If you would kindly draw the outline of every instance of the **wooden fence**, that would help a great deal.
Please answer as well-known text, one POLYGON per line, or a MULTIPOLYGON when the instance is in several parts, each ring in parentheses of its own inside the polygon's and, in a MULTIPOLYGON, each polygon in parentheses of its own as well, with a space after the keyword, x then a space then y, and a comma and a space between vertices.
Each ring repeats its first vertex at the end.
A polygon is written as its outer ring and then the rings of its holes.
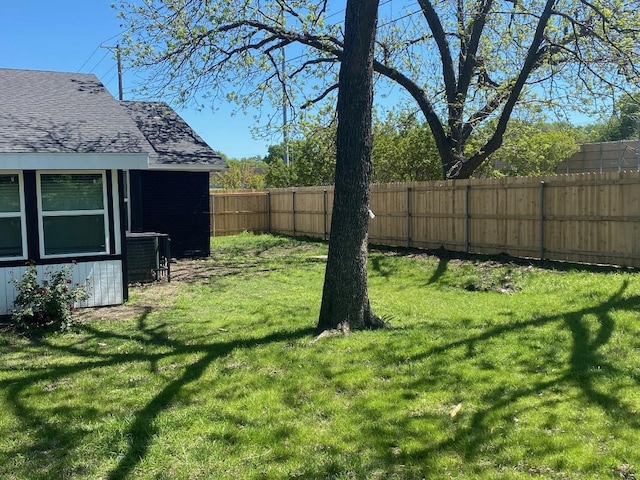
MULTIPOLYGON (((371 244, 431 249, 442 248, 453 251, 491 254, 504 253, 517 257, 640 267, 640 172, 614 172, 608 173, 410 183, 372 185, 371 208, 376 217, 370 221, 369 240, 371 244)), ((212 235, 228 235, 243 231, 268 232, 324 239, 329 237, 333 196, 333 187, 310 187, 290 189, 278 189, 265 192, 212 192, 212 235)))

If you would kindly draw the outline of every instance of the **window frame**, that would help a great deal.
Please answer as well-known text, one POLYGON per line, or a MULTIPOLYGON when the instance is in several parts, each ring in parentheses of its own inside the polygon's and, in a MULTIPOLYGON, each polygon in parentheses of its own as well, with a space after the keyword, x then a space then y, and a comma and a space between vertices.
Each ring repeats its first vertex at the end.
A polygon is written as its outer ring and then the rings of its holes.
POLYGON ((123 170, 123 190, 122 194, 124 205, 124 212, 121 212, 121 215, 124 216, 126 224, 125 234, 127 235, 131 233, 131 186, 130 179, 129 170, 123 170))
POLYGON ((43 170, 36 172, 36 182, 38 211, 39 243, 39 247, 40 257, 44 259, 55 258, 82 257, 105 255, 111 255, 110 246, 109 213, 107 187, 107 178, 106 171, 102 170, 43 170), (105 244, 105 249, 102 251, 86 252, 73 252, 57 254, 47 254, 45 248, 45 242, 44 219, 47 217, 70 217, 87 216, 89 215, 102 215, 104 224, 105 244), (100 175, 102 180, 102 190, 103 208, 90 210, 70 210, 44 211, 43 207, 42 186, 42 175, 100 175))
POLYGON ((20 207, 19 212, 0 212, 0 218, 19 218, 20 222, 21 244, 22 254, 17 256, 0 256, 0 262, 15 260, 22 260, 28 257, 27 250, 28 246, 27 241, 26 211, 25 206, 25 193, 23 172, 18 170, 0 171, 0 175, 17 175, 18 181, 18 188, 20 207))

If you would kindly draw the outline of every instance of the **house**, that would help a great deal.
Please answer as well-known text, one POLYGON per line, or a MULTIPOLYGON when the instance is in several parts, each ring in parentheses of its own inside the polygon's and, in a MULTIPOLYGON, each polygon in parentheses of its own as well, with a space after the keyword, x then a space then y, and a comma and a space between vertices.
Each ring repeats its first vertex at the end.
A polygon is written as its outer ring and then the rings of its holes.
POLYGON ((168 234, 171 240, 171 255, 178 258, 208 256, 210 251, 209 175, 211 171, 224 169, 225 163, 166 103, 126 101, 120 103, 130 115, 146 139, 154 148, 155 159, 153 168, 142 170, 131 169, 129 173, 129 183, 131 199, 130 218, 131 232, 160 232, 168 234))
POLYGON ((15 295, 11 279, 21 277, 28 263, 36 264, 40 273, 68 265, 72 267, 74 283, 89 280, 91 295, 85 306, 121 304, 127 297, 127 233, 156 232, 170 236, 173 256, 207 255, 209 246, 208 172, 224 169, 224 162, 167 104, 155 102, 118 102, 94 75, 24 70, 0 69, 0 315, 10 313, 15 295))

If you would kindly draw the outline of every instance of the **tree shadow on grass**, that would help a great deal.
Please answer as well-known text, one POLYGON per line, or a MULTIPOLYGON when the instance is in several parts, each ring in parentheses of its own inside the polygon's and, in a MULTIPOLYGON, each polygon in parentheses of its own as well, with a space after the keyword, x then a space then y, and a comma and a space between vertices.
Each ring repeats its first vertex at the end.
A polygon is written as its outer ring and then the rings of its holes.
MULTIPOLYGON (((155 439, 157 420, 191 385, 202 377, 213 362, 230 354, 236 349, 255 348, 275 342, 286 342, 311 336, 313 328, 276 332, 264 336, 231 341, 209 342, 204 335, 191 337, 188 341, 177 341, 166 332, 167 323, 150 325, 149 316, 152 310, 148 308, 139 317, 136 331, 128 335, 99 330, 90 323, 82 327, 85 334, 74 344, 62 346, 46 339, 40 340, 47 349, 57 350, 71 359, 60 365, 35 366, 27 372, 0 382, 0 389, 19 424, 15 429, 29 432, 33 436, 28 444, 22 443, 6 455, 27 458, 34 471, 33 478, 86 477, 91 473, 71 465, 78 448, 87 437, 87 432, 74 422, 71 426, 55 420, 31 398, 34 386, 47 388, 83 372, 99 372, 102 367, 123 367, 132 362, 146 362, 152 372, 159 371, 158 363, 172 357, 195 354, 196 358, 180 374, 168 380, 139 408, 132 413, 133 419, 121 437, 127 441, 115 465, 104 477, 115 480, 129 478, 147 455, 155 439), (96 342, 113 344, 116 340, 135 342, 140 348, 127 353, 104 351, 95 348, 96 342)), ((410 423, 417 418, 379 422, 359 433, 363 443, 372 442, 376 457, 390 468, 400 463, 427 468, 435 457, 449 451, 469 462, 477 460, 488 445, 509 434, 507 422, 504 429, 494 428, 503 416, 512 414, 513 407, 519 400, 537 398, 536 407, 549 405, 558 400, 551 395, 545 400, 544 395, 566 386, 575 387, 583 404, 596 407, 614 420, 640 430, 640 421, 632 407, 627 406, 614 388, 603 392, 599 387, 597 375, 601 372, 622 375, 603 353, 601 348, 609 342, 615 330, 614 311, 640 311, 640 295, 626 296, 629 282, 624 282, 617 292, 604 301, 587 308, 487 328, 474 336, 460 332, 460 339, 429 348, 405 360, 419 365, 422 360, 438 361, 455 348, 466 350, 466 359, 471 359, 485 342, 498 341, 505 336, 553 324, 568 333, 571 342, 564 368, 553 378, 547 377, 505 390, 496 388, 482 395, 479 409, 466 414, 468 421, 457 426, 444 438, 434 441, 416 437, 424 446, 404 455, 391 452, 403 434, 411 435, 410 423)), ((98 420, 102 412, 90 406, 58 406, 55 415, 63 419, 81 416, 98 420)), ((309 478, 336 476, 346 465, 332 459, 325 472, 314 470, 309 478)), ((433 380, 427 372, 406 386, 407 391, 417 392, 429 388, 433 380)), ((381 413, 364 401, 351 406, 354 412, 376 419, 381 413)), ((420 421, 438 423, 449 420, 446 414, 428 413, 420 421)), ((384 348, 382 362, 389 362, 389 350, 384 348)), ((631 381, 640 385, 638 378, 634 376, 631 381)))
MULTIPOLYGON (((138 332, 129 336, 99 330, 88 323, 80 327, 91 341, 107 342, 115 340, 136 341, 142 348, 137 352, 113 353, 97 351, 86 340, 77 344, 61 346, 44 339, 39 340, 41 346, 75 358, 70 363, 49 367, 35 368, 24 376, 0 381, 0 388, 15 417, 21 423, 20 430, 34 433, 35 440, 7 453, 7 458, 13 457, 28 458, 35 472, 41 472, 40 478, 57 478, 64 471, 64 476, 81 476, 87 472, 81 470, 68 471, 70 467, 65 461, 84 439, 86 432, 79 428, 72 431, 67 423, 54 421, 41 411, 29 405, 29 389, 38 383, 45 383, 55 389, 57 383, 69 377, 107 367, 122 366, 134 362, 144 362, 149 364, 150 371, 156 372, 159 361, 188 354, 200 355, 198 359, 187 366, 179 377, 170 381, 141 408, 135 412, 133 421, 127 431, 122 434, 127 440, 127 450, 118 456, 118 464, 104 477, 113 480, 127 478, 138 464, 143 460, 154 439, 154 424, 159 415, 170 406, 187 385, 198 380, 213 362, 230 354, 237 349, 250 349, 276 342, 286 342, 312 336, 313 328, 277 332, 261 337, 210 343, 187 343, 170 338, 163 330, 165 323, 151 328, 147 322, 151 309, 147 308, 138 320, 138 332), (53 454, 55 462, 50 461, 53 454), (148 349, 154 352, 144 352, 148 349)), ((81 416, 89 418, 100 416, 98 410, 74 406, 56 407, 56 412, 62 419, 81 416)))
POLYGON ((449 258, 444 257, 440 257, 438 263, 437 267, 430 278, 427 283, 429 284, 433 284, 439 281, 443 276, 446 272, 448 267, 449 262, 449 258))
MULTIPOLYGON (((422 452, 421 455, 428 455, 447 448, 452 448, 456 445, 464 444, 467 458, 473 458, 496 434, 491 427, 491 416, 526 397, 538 396, 563 386, 576 386, 585 404, 596 406, 606 415, 617 421, 624 421, 626 425, 640 430, 640 420, 634 410, 627 405, 611 391, 603 392, 596 389, 596 376, 604 372, 621 375, 620 370, 610 363, 599 349, 609 341, 614 331, 615 323, 611 313, 615 311, 638 311, 640 307, 640 295, 622 298, 630 283, 626 279, 617 292, 605 301, 597 305, 572 312, 543 317, 524 322, 492 328, 478 335, 435 348, 423 354, 428 357, 463 345, 472 350, 474 344, 520 330, 552 323, 556 323, 570 331, 572 342, 568 364, 562 374, 553 379, 523 386, 505 396, 500 392, 495 392, 489 406, 474 413, 468 428, 459 430, 455 436, 422 452), (597 324, 597 331, 595 335, 590 334, 588 322, 595 320, 597 324)), ((635 383, 640 383, 636 378, 635 383)))
MULTIPOLYGON (((366 435, 370 438, 377 438, 381 443, 378 447, 381 455, 385 455, 389 464, 401 462, 414 465, 422 463, 428 466, 431 459, 445 451, 451 451, 464 456, 466 461, 475 461, 486 451, 486 447, 501 441, 508 434, 509 424, 516 428, 515 422, 502 422, 504 415, 513 415, 512 407, 519 401, 528 398, 536 399, 532 407, 517 407, 519 415, 528 410, 559 402, 555 393, 571 386, 578 392, 578 399, 586 405, 596 407, 613 421, 640 431, 640 419, 637 414, 637 406, 630 405, 617 395, 617 388, 599 389, 597 382, 599 376, 608 374, 628 377, 627 382, 640 385, 640 378, 627 375, 609 361, 601 349, 611 338, 615 328, 615 323, 612 313, 616 311, 640 311, 640 295, 623 297, 630 284, 626 279, 617 291, 602 303, 575 311, 536 318, 527 321, 496 326, 459 340, 436 346, 404 360, 409 363, 418 363, 430 359, 435 361, 451 350, 462 348, 466 350, 465 359, 475 356, 475 349, 484 342, 498 340, 503 336, 550 324, 556 324, 570 333, 571 343, 568 361, 560 373, 553 378, 524 384, 507 389, 497 388, 486 393, 479 401, 482 406, 471 414, 468 422, 452 429, 452 433, 441 440, 429 444, 425 439, 419 440, 427 445, 403 458, 396 458, 389 454, 390 445, 394 445, 403 430, 408 429, 411 419, 401 422, 401 426, 384 427, 382 422, 366 435)), ((408 391, 416 392, 429 387, 430 379, 425 375, 406 387, 408 391)), ((446 411, 442 416, 425 415, 425 420, 440 423, 449 418, 446 411)), ((368 415, 379 416, 380 412, 371 411, 368 415)), ((367 409, 366 405, 358 405, 358 409, 367 409)))

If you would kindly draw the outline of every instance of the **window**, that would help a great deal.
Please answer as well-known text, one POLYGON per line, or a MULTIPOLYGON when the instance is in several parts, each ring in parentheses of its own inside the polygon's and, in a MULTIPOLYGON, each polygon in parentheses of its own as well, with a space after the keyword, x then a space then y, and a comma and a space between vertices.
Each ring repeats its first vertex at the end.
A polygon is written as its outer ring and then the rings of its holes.
POLYGON ((17 258, 24 258, 26 255, 26 238, 24 212, 22 175, 18 173, 12 173, 6 174, 0 174, 0 259, 17 258))
POLYGON ((40 224, 42 233, 41 248, 42 256, 57 256, 73 254, 91 254, 108 253, 108 237, 106 199, 106 185, 104 173, 76 173, 70 174, 48 173, 39 173, 39 182, 40 224))

